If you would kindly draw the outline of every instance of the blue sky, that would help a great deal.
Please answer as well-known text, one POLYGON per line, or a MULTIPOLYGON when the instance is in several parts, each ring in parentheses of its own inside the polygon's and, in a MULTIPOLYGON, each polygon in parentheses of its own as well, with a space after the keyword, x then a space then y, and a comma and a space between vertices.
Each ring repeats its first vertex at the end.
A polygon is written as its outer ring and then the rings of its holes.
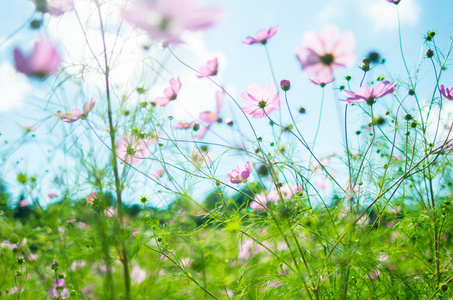
MULTIPOLYGON (((299 107, 305 107, 308 113, 297 117, 302 132, 308 141, 313 139, 319 116, 322 92, 321 88, 311 85, 303 74, 295 56, 295 49, 301 45, 304 33, 310 30, 320 31, 324 24, 334 24, 342 30, 351 30, 356 38, 357 65, 371 51, 378 51, 387 63, 376 68, 369 75, 368 82, 379 76, 391 75, 407 83, 407 76, 402 62, 398 37, 397 7, 384 0, 279 1, 263 0, 232 1, 222 0, 204 0, 203 5, 221 7, 224 11, 223 19, 212 28, 202 33, 186 34, 187 44, 174 49, 177 55, 196 68, 215 56, 219 57, 219 78, 236 99, 252 83, 263 84, 272 80, 265 52, 261 45, 246 46, 242 42, 247 35, 254 36, 259 29, 279 25, 279 31, 267 44, 277 80, 289 79, 293 85, 289 95, 290 105, 296 113, 299 107)), ((13 196, 17 197, 19 190, 12 185, 18 172, 27 171, 41 173, 47 168, 52 175, 64 159, 61 152, 55 150, 51 161, 44 159, 49 150, 54 151, 59 144, 58 135, 50 136, 46 134, 57 122, 50 117, 57 109, 81 107, 89 96, 102 97, 102 91, 94 86, 84 86, 84 93, 72 93, 77 86, 70 86, 52 96, 47 112, 42 110, 54 82, 52 77, 43 83, 16 73, 12 61, 12 50, 17 46, 30 49, 35 38, 49 36, 56 41, 67 62, 85 56, 86 50, 73 12, 51 20, 46 17, 45 22, 49 27, 35 31, 26 27, 7 41, 2 42, 34 13, 34 5, 28 0, 0 0, 2 25, 0 29, 0 113, 3 117, 0 127, 0 151, 18 148, 0 168, 0 173, 12 187, 13 196), (39 143, 35 143, 32 137, 20 140, 24 147, 16 147, 15 141, 24 134, 19 124, 37 124, 45 124, 35 132, 39 143)), ((399 11, 404 54, 410 70, 414 72, 422 52, 424 34, 430 30, 437 30, 437 46, 444 51, 448 47, 453 29, 451 14, 453 3, 448 0, 402 0, 398 7, 399 11)), ((179 121, 189 121, 201 111, 214 108, 213 95, 217 87, 196 79, 194 75, 166 53, 156 49, 153 53, 157 59, 168 61, 167 70, 158 76, 157 82, 145 80, 142 84, 157 91, 165 86, 171 76, 179 76, 184 80, 179 103, 172 104, 166 112, 179 121)), ((342 116, 344 104, 338 102, 338 85, 345 83, 343 75, 352 75, 351 88, 358 87, 361 74, 358 68, 341 70, 336 73, 337 81, 326 88, 319 136, 315 151, 321 156, 334 152, 343 153, 343 142, 342 116)), ((135 67, 141 67, 143 56, 123 55, 113 82, 128 85, 147 77, 138 77, 135 67)), ((222 114, 223 118, 241 118, 231 103, 227 103, 222 114)), ((143 33, 137 36, 136 43, 130 46, 131 52, 150 41, 143 33)), ((76 1, 76 8, 80 15, 89 19, 90 11, 84 11, 88 5, 76 1)), ((43 195, 52 191, 52 176, 47 175, 43 183, 43 195)), ((267 121, 254 121, 255 127, 261 129, 264 136, 268 132, 267 121)), ((453 85, 452 73, 447 69, 443 79, 448 86, 453 85)), ((226 174, 234 163, 229 163, 218 169, 219 174, 226 174)), ((349 125, 352 133, 362 124, 360 119, 349 125)), ((223 126, 213 127, 213 132, 224 136, 223 126)), ((206 140, 218 141, 214 133, 208 133, 206 140)), ((424 64, 421 71, 422 76, 429 71, 424 64)), ((288 123, 287 113, 283 113, 283 123, 288 123)), ((238 127, 246 128, 244 121, 238 121, 238 127)), ((244 158, 232 156, 235 163, 244 158)), ((109 19, 114 25, 116 13, 109 19)), ((67 71, 76 73, 75 67, 67 71)), ((392 102, 390 96, 383 101, 392 102)), ((404 88, 399 91, 404 97, 404 88)), ((433 82, 429 76, 425 81, 433 82)), ((101 103, 96 109, 103 109, 101 103)))

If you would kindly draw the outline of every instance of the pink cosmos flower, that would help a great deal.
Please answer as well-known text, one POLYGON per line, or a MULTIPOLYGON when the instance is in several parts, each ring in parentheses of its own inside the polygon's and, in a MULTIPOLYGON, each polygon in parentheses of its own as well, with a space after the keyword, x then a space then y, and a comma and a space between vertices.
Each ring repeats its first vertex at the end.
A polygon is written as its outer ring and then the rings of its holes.
POLYGON ((294 185, 289 183, 285 183, 280 189, 280 191, 283 200, 288 200, 292 198, 298 194, 302 191, 302 186, 300 185, 294 185))
POLYGON ((135 164, 140 163, 142 158, 144 158, 148 156, 150 152, 148 148, 149 144, 154 140, 148 139, 144 140, 139 138, 135 136, 130 136, 126 133, 121 134, 121 140, 116 140, 115 144, 116 146, 116 153, 119 159, 123 161, 128 164, 135 164))
POLYGON ((241 102, 248 106, 246 106, 241 108, 243 112, 250 115, 255 118, 261 118, 280 108, 280 99, 279 94, 276 90, 274 84, 266 83, 263 89, 257 84, 253 84, 248 87, 246 91, 241 94, 240 98, 241 102))
POLYGON ((61 288, 66 286, 66 283, 64 278, 60 278, 57 280, 58 279, 54 279, 52 283, 54 287, 55 288, 59 288, 57 287, 61 288))
POLYGON ((195 0, 157 0, 153 1, 139 0, 133 0, 134 5, 131 10, 123 10, 122 15, 124 19, 132 24, 145 30, 155 40, 166 40, 166 43, 183 43, 180 37, 181 33, 186 30, 193 31, 198 31, 209 27, 213 25, 215 21, 219 19, 220 15, 220 10, 214 8, 206 9, 198 9, 195 0))
POLYGON ((132 280, 139 284, 145 280, 147 275, 145 270, 142 269, 137 265, 133 267, 130 275, 132 280))
POLYGON ((228 180, 232 183, 236 184, 245 182, 250 175, 252 171, 253 167, 251 162, 244 163, 246 164, 241 163, 237 165, 236 169, 232 170, 227 176, 228 180))
POLYGON ((310 83, 321 86, 321 87, 325 87, 328 84, 334 81, 336 79, 332 77, 330 78, 326 78, 323 80, 322 80, 318 78, 314 79, 310 79, 310 83))
POLYGON ((16 70, 27 75, 31 76, 44 77, 58 70, 60 63, 60 58, 56 50, 52 44, 47 40, 42 40, 36 41, 33 53, 27 59, 23 54, 18 48, 14 48, 14 58, 16 66, 16 70))
POLYGON ((95 200, 96 200, 98 196, 96 192, 92 192, 87 196, 86 197, 87 204, 93 205, 95 200))
POLYGON ((158 179, 162 177, 164 173, 164 171, 162 170, 156 170, 158 171, 154 172, 153 176, 157 178, 155 179, 158 179))
POLYGON ((33 125, 28 125, 22 124, 19 126, 27 132, 32 132, 36 130, 36 127, 31 126, 33 125))
POLYGON ((32 0, 35 2, 36 8, 39 11, 43 13, 49 12, 50 15, 55 16, 59 16, 65 13, 74 9, 74 0, 32 0))
POLYGON ((451 86, 447 88, 443 87, 445 86, 443 85, 440 86, 440 91, 443 96, 449 100, 453 100, 453 86, 451 86))
POLYGON ((53 192, 52 192, 48 194, 49 199, 50 198, 53 198, 57 195, 53 192))
POLYGON ((20 200, 18 204, 19 207, 27 207, 29 205, 27 201, 25 200, 20 200))
POLYGON ((249 45, 260 43, 264 45, 266 44, 268 39, 272 37, 276 34, 278 30, 278 26, 273 26, 268 30, 262 29, 257 32, 257 38, 254 38, 248 35, 243 43, 249 45))
POLYGON ((217 74, 218 66, 218 60, 216 56, 214 59, 208 61, 206 65, 202 67, 201 67, 199 71, 200 75, 197 75, 198 78, 208 77, 210 76, 214 76, 217 74))
POLYGON ((188 267, 192 264, 193 260, 190 258, 183 258, 183 260, 182 258, 180 262, 181 264, 181 265, 187 268, 188 267))
POLYGON ((73 109, 66 113, 61 112, 57 112, 54 116, 62 120, 67 123, 71 123, 77 121, 80 117, 80 119, 84 119, 87 117, 88 113, 92 111, 94 108, 96 104, 95 98, 91 98, 91 100, 83 105, 83 112, 78 109, 73 109))
POLYGON ((212 163, 211 154, 209 151, 205 152, 202 152, 197 149, 195 149, 192 154, 190 158, 189 158, 196 168, 199 168, 204 167, 211 164, 212 163))
POLYGON ((179 129, 192 129, 196 123, 197 122, 193 121, 189 123, 178 122, 176 125, 176 128, 179 129))
POLYGON ((312 31, 305 34, 302 46, 296 50, 297 57, 301 64, 304 72, 308 77, 315 78, 325 82, 332 79, 334 70, 335 70, 341 67, 352 66, 355 61, 356 55, 353 51, 355 44, 355 39, 353 33, 348 31, 341 34, 337 27, 330 25, 325 25, 320 35, 312 31))
POLYGON ((359 90, 355 93, 351 91, 343 90, 343 92, 349 96, 346 100, 340 100, 350 104, 362 102, 367 102, 370 106, 374 103, 377 98, 383 97, 394 92, 396 83, 394 82, 391 83, 387 81, 384 81, 379 83, 376 87, 367 86, 359 88, 359 90))
POLYGON ((268 197, 267 197, 266 193, 260 193, 262 194, 258 194, 255 196, 255 200, 250 203, 250 208, 252 209, 261 210, 265 210, 265 207, 269 201, 268 197))
POLYGON ((374 270, 368 273, 368 278, 372 280, 373 280, 377 279, 380 275, 380 271, 378 270, 374 270))
POLYGON ((219 117, 221 109, 224 99, 224 95, 223 91, 217 91, 215 96, 216 100, 216 112, 206 111, 200 113, 199 118, 204 124, 205 126, 199 130, 198 134, 195 137, 199 139, 202 139, 213 124, 218 121, 220 117, 219 117))
POLYGON ((158 107, 162 107, 169 103, 171 101, 176 99, 179 91, 181 87, 181 83, 178 76, 178 78, 174 78, 170 79, 170 87, 165 88, 164 92, 164 97, 159 97, 155 99, 155 102, 158 107))

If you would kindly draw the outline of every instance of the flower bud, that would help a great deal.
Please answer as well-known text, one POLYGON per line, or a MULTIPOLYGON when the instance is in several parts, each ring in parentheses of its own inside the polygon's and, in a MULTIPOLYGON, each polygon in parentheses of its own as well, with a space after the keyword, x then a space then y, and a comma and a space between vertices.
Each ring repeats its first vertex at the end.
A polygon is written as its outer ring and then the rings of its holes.
POLYGON ((427 59, 428 58, 432 58, 434 55, 434 54, 433 50, 429 49, 428 49, 425 54, 426 54, 427 59))
POLYGON ((59 266, 59 262, 57 260, 53 260, 55 261, 51 264, 51 269, 55 271, 58 270, 59 266))
POLYGON ((366 72, 370 70, 370 59, 368 58, 366 58, 362 60, 362 62, 361 69, 366 72))
POLYGON ((280 86, 283 91, 287 91, 289 90, 291 85, 289 80, 281 80, 280 85, 280 86))

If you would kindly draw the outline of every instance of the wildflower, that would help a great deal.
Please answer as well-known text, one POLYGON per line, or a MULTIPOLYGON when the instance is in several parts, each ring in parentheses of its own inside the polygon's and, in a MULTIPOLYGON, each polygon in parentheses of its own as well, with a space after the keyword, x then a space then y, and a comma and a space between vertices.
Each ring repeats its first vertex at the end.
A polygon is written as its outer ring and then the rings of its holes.
POLYGON ((215 76, 217 73, 218 65, 218 61, 217 56, 215 59, 209 60, 205 66, 201 67, 199 71, 200 75, 197 75, 198 78, 208 77, 211 76, 215 76))
POLYGON ((240 98, 241 102, 248 106, 246 106, 241 108, 243 112, 250 115, 255 118, 261 118, 280 108, 280 100, 279 93, 277 93, 274 84, 266 83, 263 90, 258 84, 253 84, 248 87, 246 91, 241 94, 240 98))
POLYGON ((362 102, 366 102, 370 105, 374 104, 376 99, 392 93, 395 91, 395 82, 390 83, 389 81, 384 81, 380 83, 375 87, 367 86, 359 88, 359 90, 355 93, 347 90, 343 90, 344 93, 351 96, 344 100, 340 100, 350 104, 362 102))
POLYGON ((287 183, 280 187, 280 191, 283 200, 288 200, 292 198, 302 191, 302 186, 298 185, 294 185, 289 183, 287 183))
POLYGON ((265 207, 269 201, 268 197, 267 197, 266 193, 260 193, 262 194, 257 194, 254 201, 250 203, 250 208, 252 209, 261 210, 265 210, 265 207))
POLYGON ((182 266, 187 267, 188 267, 192 264, 193 260, 189 258, 182 258, 180 262, 182 266))
POLYGON ((333 82, 336 79, 332 77, 330 78, 326 78, 323 80, 322 80, 318 78, 314 79, 310 79, 310 83, 317 85, 318 85, 323 88, 324 87, 329 83, 333 82))
POLYGON ((32 0, 35 2, 36 8, 39 12, 44 13, 48 12, 51 16, 59 16, 74 9, 74 0, 32 0))
POLYGON ((380 271, 378 270, 374 270, 368 273, 368 278, 372 280, 373 280, 377 279, 380 275, 380 271))
POLYGON ((52 192, 48 194, 48 197, 51 198, 55 198, 56 196, 57 195, 53 192, 52 192))
POLYGON ((126 133, 121 134, 121 140, 116 140, 115 144, 116 146, 116 153, 119 159, 123 161, 128 164, 136 164, 142 161, 140 159, 147 157, 150 152, 147 146, 151 143, 151 139, 144 140, 139 138, 135 136, 130 136, 126 133))
POLYGON ((87 196, 86 197, 87 204, 93 205, 95 200, 96 200, 98 196, 96 192, 92 192, 87 196))
POLYGON ((250 175, 252 171, 252 165, 250 162, 244 163, 246 164, 241 163, 237 165, 236 169, 232 170, 227 176, 228 180, 232 183, 238 184, 239 183, 245 182, 250 175))
POLYGON ((157 171, 153 173, 153 176, 157 179, 161 178, 163 176, 164 172, 163 170, 157 170, 157 171))
POLYGON ((195 149, 197 150, 194 150, 190 158, 189 159, 197 169, 198 168, 204 167, 211 164, 212 163, 211 154, 209 151, 203 152, 199 151, 201 150, 195 149))
POLYGON ((220 18, 220 11, 214 8, 206 9, 196 9, 196 0, 158 0, 154 1, 138 0, 133 0, 134 6, 130 11, 123 10, 122 13, 123 18, 130 23, 145 30, 154 40, 165 40, 166 43, 184 43, 180 38, 181 33, 186 30, 193 31, 198 31, 212 26, 216 20, 220 18))
POLYGON ((216 100, 216 112, 206 111, 200 113, 199 118, 205 125, 198 133, 195 137, 199 139, 202 139, 213 124, 219 120, 219 117, 224 98, 224 94, 223 91, 217 91, 215 96, 216 100))
POLYGON ((386 1, 392 3, 396 5, 399 4, 401 0, 388 0, 386 1))
POLYGON ((443 96, 449 100, 453 100, 453 86, 451 86, 447 88, 444 87, 444 85, 441 85, 440 88, 440 92, 443 96))
POLYGON ((323 29, 320 35, 319 35, 314 32, 308 32, 304 37, 302 46, 296 50, 296 55, 302 66, 304 73, 309 77, 318 79, 325 82, 333 78, 333 73, 336 69, 353 65, 356 57, 356 55, 353 51, 355 43, 354 35, 349 31, 341 33, 337 27, 330 25, 326 25, 323 29))
POLYGON ((268 39, 272 37, 276 34, 278 30, 278 26, 273 26, 268 30, 262 29, 257 32, 257 38, 254 38, 248 35, 243 43, 249 45, 260 43, 264 45, 266 44, 268 39))
POLYGON ((33 125, 28 125, 22 124, 19 126, 27 132, 27 133, 32 132, 36 130, 36 127, 31 126, 33 125))
POLYGON ((188 128, 192 129, 196 123, 197 122, 193 121, 189 123, 178 122, 176 126, 177 129, 190 129, 188 128))
POLYGON ((66 113, 60 112, 56 113, 55 116, 56 117, 62 120, 67 123, 71 123, 77 121, 80 117, 80 119, 84 119, 87 117, 88 113, 92 111, 94 108, 96 104, 95 98, 91 98, 91 100, 83 105, 83 112, 78 109, 73 109, 66 113))
POLYGON ((138 266, 134 266, 132 269, 130 276, 132 280, 134 280, 138 285, 146 279, 146 271, 142 269, 138 266))
POLYGON ((66 285, 65 279, 64 278, 60 278, 57 280, 58 279, 54 279, 52 283, 53 283, 54 288, 64 288, 66 285))
POLYGON ((175 100, 179 91, 181 87, 181 83, 178 76, 178 78, 174 78, 170 79, 170 87, 165 88, 164 92, 164 97, 159 97, 155 99, 155 103, 160 107, 162 107, 169 103, 171 101, 175 100))
POLYGON ((33 53, 28 58, 24 57, 23 53, 17 48, 14 49, 14 58, 16 66, 16 70, 27 75, 31 76, 44 77, 58 70, 60 63, 60 58, 55 48, 49 41, 45 40, 38 40, 35 44, 33 53))

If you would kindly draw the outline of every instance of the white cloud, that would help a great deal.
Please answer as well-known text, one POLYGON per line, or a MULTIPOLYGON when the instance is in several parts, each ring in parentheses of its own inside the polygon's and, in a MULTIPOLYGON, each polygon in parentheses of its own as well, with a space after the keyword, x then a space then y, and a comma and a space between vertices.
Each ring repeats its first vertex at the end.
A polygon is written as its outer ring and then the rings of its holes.
MULTIPOLYGON (((353 20, 357 20, 362 26, 371 26, 375 31, 386 30, 392 30, 398 27, 395 5, 384 0, 334 0, 329 3, 329 5, 322 9, 318 15, 318 19, 324 23, 327 22, 335 22, 347 18, 353 20), (356 16, 362 16, 358 19, 356 16)), ((400 20, 402 26, 414 26, 419 20, 421 9, 420 5, 417 2, 417 0, 403 0, 398 5, 400 20)))
POLYGON ((3 62, 0 66, 0 111, 6 111, 22 107, 24 98, 31 90, 31 86, 26 76, 22 74, 17 72, 12 65, 8 62, 3 62))
MULTIPOLYGON (((394 5, 383 0, 379 0, 365 1, 361 0, 360 12, 371 21, 375 30, 394 29, 398 28, 398 23, 396 20, 396 14, 394 5)), ((417 24, 421 9, 415 0, 403 0, 398 5, 400 21, 402 26, 411 26, 417 24)))

